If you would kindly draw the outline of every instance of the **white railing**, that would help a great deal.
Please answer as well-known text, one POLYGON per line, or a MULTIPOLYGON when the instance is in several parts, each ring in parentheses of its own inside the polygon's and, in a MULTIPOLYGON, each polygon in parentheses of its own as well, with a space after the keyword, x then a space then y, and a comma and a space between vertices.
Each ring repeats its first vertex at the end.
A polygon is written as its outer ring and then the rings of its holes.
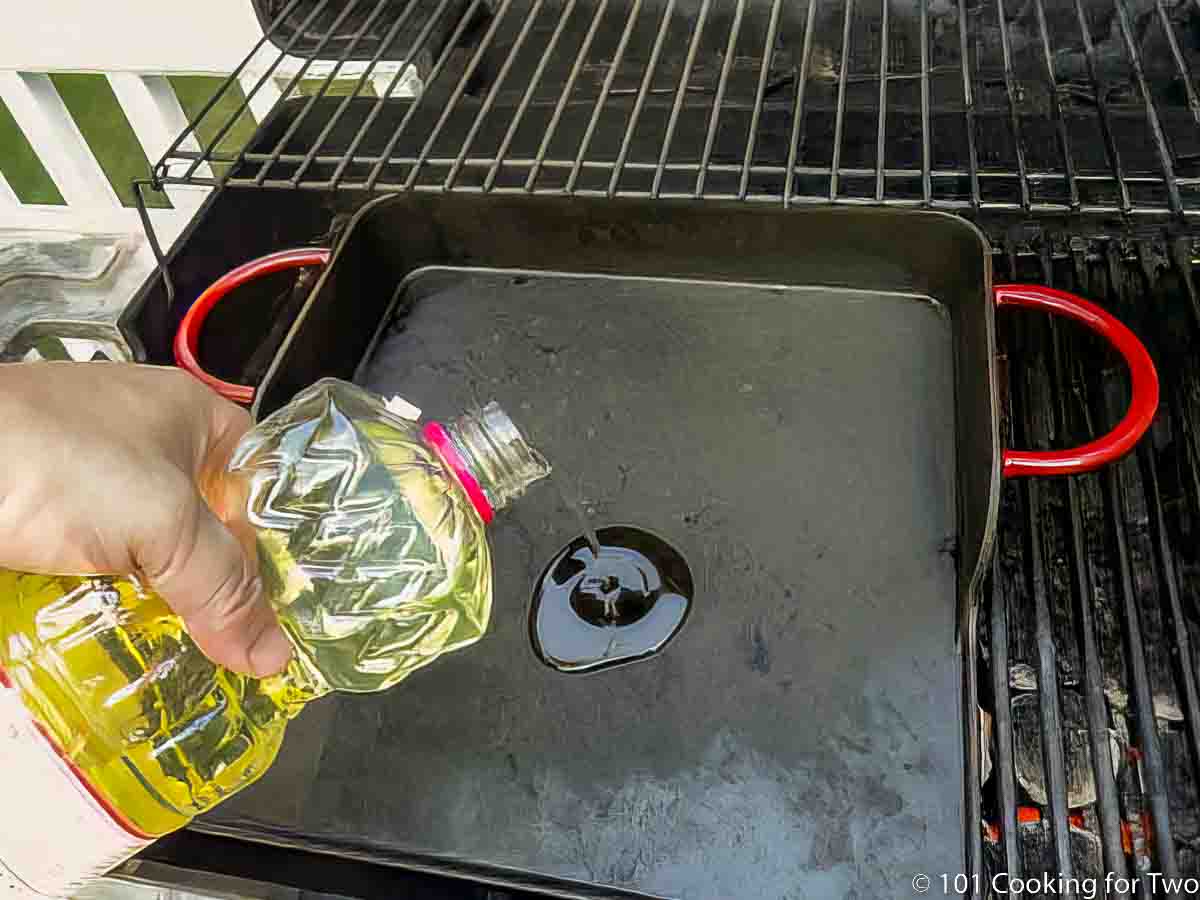
MULTIPOLYGON (((136 233, 142 229, 135 209, 124 206, 48 77, 53 72, 85 72, 105 74, 149 162, 157 161, 187 120, 166 76, 174 74, 222 75, 234 70, 244 53, 262 34, 249 0, 205 0, 199 3, 151 3, 146 0, 106 0, 94 3, 75 0, 34 0, 6 13, 6 27, 0 30, 0 97, 65 201, 63 205, 21 204, 14 189, 0 176, 0 224, 8 227, 101 233, 136 233)), ((173 209, 154 209, 151 214, 165 247, 172 243, 205 197, 204 189, 180 188, 167 192, 173 209)), ((262 97, 267 105, 279 95, 262 97)))
MULTIPOLYGON (((11 0, 23 10, 6 14, 6 27, 0 30, 0 97, 63 198, 62 205, 21 203, 18 191, 0 175, 0 229, 43 229, 90 234, 137 234, 142 230, 136 209, 123 204, 49 77, 60 72, 102 74, 107 80, 148 161, 153 166, 188 122, 170 79, 180 75, 224 76, 235 70, 263 34, 249 0, 155 3, 146 0, 25 0, 11 0)), ((284 56, 269 44, 243 69, 239 79, 255 121, 262 121, 305 60, 284 56)), ((166 190, 172 208, 148 211, 164 249, 170 246, 204 200, 208 188, 179 185, 166 190)), ((396 63, 381 63, 372 70, 370 82, 380 95, 398 68, 396 63)), ((324 78, 335 64, 316 60, 304 72, 305 79, 324 78)), ((360 78, 364 63, 347 63, 337 68, 337 78, 360 78)), ((183 144, 184 149, 200 150, 194 136, 183 144)), ((414 89, 406 84, 392 95, 412 95, 414 89)))
MULTIPOLYGON (((0 359, 132 357, 117 324, 122 311, 155 265, 129 185, 131 177, 144 177, 188 124, 185 106, 195 114, 204 94, 237 70, 241 94, 223 99, 239 105, 245 97, 253 123, 262 122, 284 92, 328 77, 361 80, 367 63, 299 59, 282 55, 268 42, 242 66, 245 53, 259 43, 263 34, 250 0, 153 3, 149 0, 0 0, 8 4, 0 37, 0 124, 13 139, 9 147, 0 144, 0 359), (100 277, 72 269, 45 276, 41 270, 61 265, 65 246, 112 257, 100 277), (18 184, 5 180, 6 162, 18 184), (108 121, 120 113, 129 124, 108 121), (184 76, 205 76, 203 83, 184 76)), ((211 189, 187 184, 166 188, 167 209, 160 195, 147 211, 162 248, 169 251, 211 189)), ((383 61, 369 70, 370 93, 382 98, 401 64, 383 61)), ((411 65, 391 96, 416 96, 422 85, 411 65)), ((181 144, 185 150, 201 150, 194 134, 181 144)), ((206 163, 197 174, 213 175, 206 163)), ((248 139, 248 126, 236 139, 248 139)))
MULTIPOLYGON (((0 359, 132 357, 116 324, 122 311, 155 265, 128 183, 132 172, 143 178, 187 125, 186 106, 195 112, 203 92, 222 83, 263 36, 250 0, 153 3, 149 0, 3 0, 5 25, 0 31, 0 97, 3 131, 14 138, 9 146, 0 145, 0 359), (112 257, 100 276, 74 270, 43 274, 73 256, 52 248, 69 246, 89 259, 86 252, 112 257), (105 79, 111 95, 96 78, 85 79, 90 91, 60 94, 58 84, 81 84, 80 73, 105 79), (106 116, 117 114, 114 99, 130 128, 116 122, 117 140, 106 116), (184 105, 176 87, 190 84, 184 105), (5 179, 6 161, 17 182, 5 179), (207 76, 205 83, 184 76, 207 76)), ((361 78, 365 63, 304 62, 281 54, 268 42, 240 69, 239 83, 253 122, 261 122, 301 72, 305 79, 361 78)), ((147 210, 164 251, 171 247, 211 190, 201 186, 172 186, 165 191, 170 207, 147 210)), ((382 62, 370 71, 369 85, 381 97, 400 65, 382 62)), ((392 96, 413 96, 421 89, 412 67, 392 96)), ((182 148, 200 150, 196 137, 188 137, 182 148)))

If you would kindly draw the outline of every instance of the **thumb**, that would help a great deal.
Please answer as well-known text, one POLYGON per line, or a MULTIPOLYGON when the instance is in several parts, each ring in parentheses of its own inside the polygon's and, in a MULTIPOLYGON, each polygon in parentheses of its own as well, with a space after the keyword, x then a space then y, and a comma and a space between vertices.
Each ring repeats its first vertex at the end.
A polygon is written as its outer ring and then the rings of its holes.
POLYGON ((152 586, 162 595, 170 607, 182 617, 191 637, 203 652, 218 665, 262 678, 281 671, 291 657, 292 647, 265 598, 253 553, 253 545, 245 546, 211 511, 193 489, 183 519, 183 528, 157 530, 163 537, 150 543, 141 565, 152 586))

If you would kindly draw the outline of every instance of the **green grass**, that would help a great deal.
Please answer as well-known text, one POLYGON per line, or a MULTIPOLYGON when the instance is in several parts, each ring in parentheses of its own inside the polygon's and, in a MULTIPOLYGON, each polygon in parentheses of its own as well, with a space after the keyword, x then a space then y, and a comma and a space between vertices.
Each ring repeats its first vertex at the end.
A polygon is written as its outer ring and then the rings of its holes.
MULTIPOLYGON (((149 176, 150 164, 106 77, 99 74, 71 73, 53 73, 49 78, 122 204, 128 208, 136 205, 132 182, 149 176)), ((165 194, 147 190, 144 194, 147 206, 157 208, 172 208, 165 194)))
MULTIPOLYGON (((168 80, 188 120, 195 121, 208 101, 225 82, 226 78, 215 76, 171 75, 168 80)), ((196 125, 195 135, 202 148, 208 148, 219 132, 243 104, 245 95, 239 83, 234 82, 224 92, 212 107, 196 125)), ((240 153, 253 137, 257 124, 248 107, 240 113, 216 146, 216 152, 234 155, 240 153)), ((219 178, 227 172, 231 165, 223 163, 211 163, 213 172, 219 178)))
MULTIPOLYGON (((359 80, 359 76, 335 78, 323 95, 327 97, 344 97, 352 94, 359 80)), ((300 80, 291 96, 309 97, 318 94, 325 82, 324 78, 306 78, 300 80)), ((377 96, 373 83, 368 78, 357 96, 372 98, 377 96)), ((280 86, 281 90, 287 86, 288 81, 284 80, 280 86)))
POLYGON ((0 99, 0 171, 22 204, 65 205, 65 201, 53 179, 43 165, 6 105, 0 99))

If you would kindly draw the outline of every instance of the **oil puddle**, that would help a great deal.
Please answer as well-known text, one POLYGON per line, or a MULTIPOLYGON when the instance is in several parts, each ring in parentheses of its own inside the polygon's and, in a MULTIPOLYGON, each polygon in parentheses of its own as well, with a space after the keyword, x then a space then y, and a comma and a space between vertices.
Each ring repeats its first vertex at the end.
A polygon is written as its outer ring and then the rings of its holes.
POLYGON ((679 631, 689 612, 695 588, 690 570, 680 553, 660 538, 643 530, 627 526, 610 526, 577 538, 552 559, 535 585, 530 616, 530 634, 535 652, 545 664, 561 672, 574 673, 594 671, 644 659, 660 651, 679 631))

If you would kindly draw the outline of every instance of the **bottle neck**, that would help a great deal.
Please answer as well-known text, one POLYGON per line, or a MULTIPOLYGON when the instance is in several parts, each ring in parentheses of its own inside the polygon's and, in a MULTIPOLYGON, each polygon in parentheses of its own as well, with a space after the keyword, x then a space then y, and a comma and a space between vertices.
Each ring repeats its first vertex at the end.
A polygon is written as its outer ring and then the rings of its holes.
POLYGON ((494 514, 522 495, 531 484, 550 474, 550 467, 546 460, 530 446, 505 412, 493 401, 479 410, 466 413, 447 425, 428 423, 422 435, 463 487, 483 521, 488 524, 494 514))

